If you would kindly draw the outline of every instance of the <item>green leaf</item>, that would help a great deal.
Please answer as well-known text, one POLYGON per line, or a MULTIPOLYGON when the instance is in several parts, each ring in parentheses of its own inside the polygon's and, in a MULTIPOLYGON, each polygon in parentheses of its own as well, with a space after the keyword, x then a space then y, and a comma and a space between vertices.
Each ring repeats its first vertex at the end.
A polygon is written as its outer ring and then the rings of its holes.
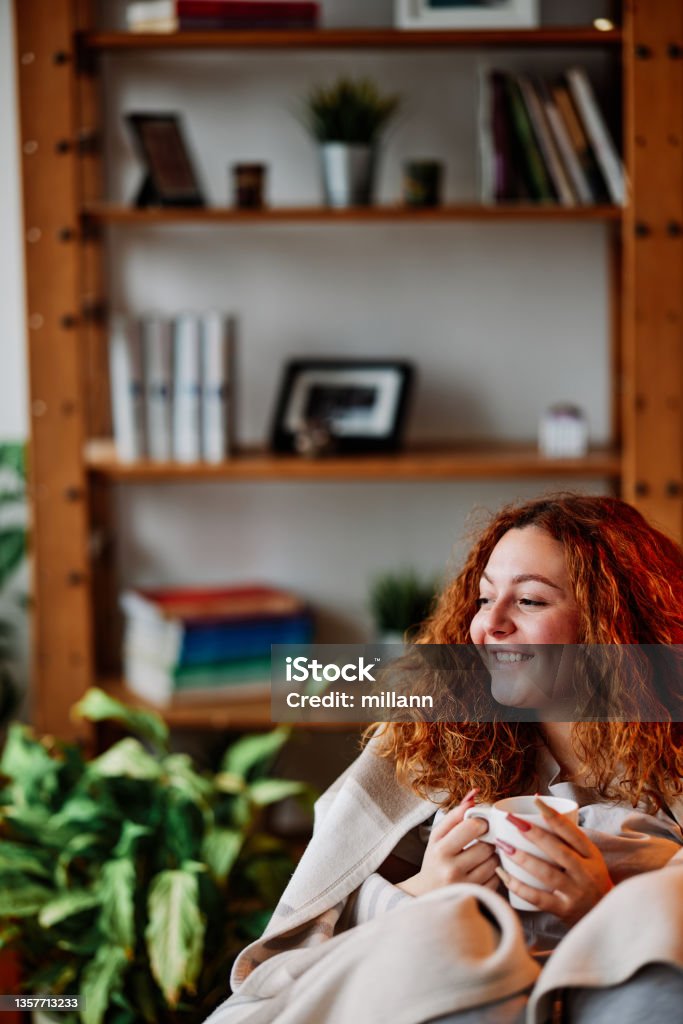
POLYGON ((30 917, 38 914, 41 910, 54 896, 54 891, 46 887, 16 880, 11 883, 5 877, 0 885, 0 917, 30 917))
POLYGON ((114 848, 113 853, 116 858, 132 857, 140 839, 152 834, 152 828, 130 821, 126 821, 123 826, 119 840, 114 848))
POLYGON ((290 737, 291 730, 285 727, 280 727, 268 733, 245 736, 237 740, 226 752, 221 763, 221 771, 232 773, 246 780, 250 773, 261 766, 263 762, 270 762, 290 737))
POLYGON ((85 831, 92 832, 96 831, 99 835, 113 838, 118 834, 119 824, 116 809, 100 795, 97 800, 81 792, 78 792, 65 802, 59 813, 53 816, 50 823, 51 831, 65 844, 74 836, 85 831))
POLYGON ((186 754, 172 754, 163 759, 162 766, 167 778, 167 783, 198 805, 209 805, 214 793, 214 787, 211 781, 199 773, 193 766, 191 758, 186 754))
POLYGON ((54 880, 60 888, 68 889, 71 883, 71 873, 74 861, 84 862, 91 865, 95 862, 97 866, 109 852, 109 844, 106 836, 99 833, 78 833, 69 839, 58 858, 54 873, 54 880))
POLYGON ((57 923, 100 905, 101 897, 89 890, 74 890, 58 897, 45 904, 40 911, 38 921, 43 928, 51 928, 57 923))
POLYGON ((168 1004, 172 1006, 176 1004, 183 989, 193 990, 201 968, 205 926, 205 920, 199 909, 199 887, 196 873, 180 869, 160 872, 152 881, 148 901, 148 913, 149 921, 145 934, 152 972, 166 998, 168 1004))
POLYGON ((23 560, 26 550, 25 529, 21 526, 6 526, 0 533, 0 587, 2 587, 23 560))
POLYGON ((25 481, 26 477, 26 446, 25 442, 8 441, 0 443, 0 468, 12 471, 20 480, 25 481))
POLYGON ((202 855, 215 881, 220 884, 225 883, 242 847, 244 837, 242 833, 236 829, 222 828, 214 828, 205 835, 202 847, 202 855))
POLYGON ((41 742, 36 739, 31 729, 18 723, 13 723, 9 728, 6 742, 0 760, 0 773, 11 778, 14 784, 11 788, 13 802, 18 805, 44 804, 57 792, 59 765, 50 755, 41 742))
POLYGON ((136 880, 136 875, 134 863, 127 859, 115 859, 104 864, 98 890, 103 905, 99 921, 101 932, 132 955, 135 945, 134 910, 134 899, 136 880))
POLYGON ((162 718, 154 712, 128 706, 112 697, 100 688, 90 688, 72 710, 73 715, 92 722, 113 721, 122 726, 128 731, 153 744, 162 753, 168 749, 169 730, 162 718))
POLYGON ((131 737, 127 737, 111 747, 101 755, 90 763, 88 772, 91 776, 110 777, 124 777, 143 780, 151 780, 158 779, 162 773, 161 765, 157 758, 149 754, 137 739, 131 737))
POLYGON ((219 772, 214 777, 214 786, 218 791, 234 795, 245 791, 247 784, 241 776, 231 772, 219 772))
POLYGON ((228 819, 231 825, 243 832, 249 829, 253 824, 255 820, 255 805, 244 795, 239 795, 232 798, 228 819))
POLYGON ((83 1024, 102 1024, 107 1010, 110 1006, 113 993, 121 989, 123 976, 128 966, 128 960, 124 951, 116 946, 104 943, 99 949, 94 958, 88 965, 82 975, 82 992, 85 1002, 85 1008, 81 1013, 83 1024))
POLYGON ((288 797, 299 795, 307 791, 309 787, 306 783, 298 781, 272 778, 274 779, 260 779, 250 785, 247 794, 250 799, 258 806, 265 806, 279 801, 288 797))
POLYGON ((19 843, 15 843, 4 839, 0 843, 0 874, 10 871, 20 871, 30 875, 35 875, 41 878, 52 878, 54 863, 53 857, 50 851, 39 849, 31 849, 19 843))
POLYGON ((157 861, 159 868, 176 868, 181 866, 184 862, 198 857, 205 828, 205 824, 200 810, 192 803, 173 790, 168 790, 166 794, 163 825, 159 832, 159 849, 157 853, 157 861))

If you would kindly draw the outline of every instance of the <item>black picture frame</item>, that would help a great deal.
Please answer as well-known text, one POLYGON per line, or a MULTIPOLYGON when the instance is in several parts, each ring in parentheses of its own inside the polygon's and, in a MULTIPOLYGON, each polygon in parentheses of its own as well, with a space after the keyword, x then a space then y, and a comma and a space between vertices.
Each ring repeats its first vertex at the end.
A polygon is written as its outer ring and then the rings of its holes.
POLYGON ((331 437, 330 453, 337 454, 394 452, 400 448, 414 379, 414 366, 407 361, 372 359, 302 359, 290 360, 285 366, 276 405, 271 438, 271 449, 278 453, 290 453, 302 450, 296 441, 300 432, 313 424, 322 425, 331 437))
POLYGON ((183 133, 180 116, 176 113, 140 113, 126 113, 126 121, 130 129, 137 153, 144 164, 145 176, 134 201, 135 207, 142 208, 150 206, 183 207, 198 207, 206 205, 203 194, 183 133))

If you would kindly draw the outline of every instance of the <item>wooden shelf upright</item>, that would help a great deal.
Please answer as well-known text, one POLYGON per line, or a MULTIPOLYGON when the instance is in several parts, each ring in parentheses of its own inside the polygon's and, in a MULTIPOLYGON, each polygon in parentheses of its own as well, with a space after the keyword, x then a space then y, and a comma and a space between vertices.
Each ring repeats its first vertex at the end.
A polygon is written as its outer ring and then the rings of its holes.
MULTIPOLYGON (((15 0, 23 190, 31 434, 31 483, 35 658, 35 720, 39 729, 66 737, 78 731, 67 710, 97 678, 117 677, 111 633, 115 587, 109 518, 111 482, 124 482, 130 472, 90 442, 109 435, 104 325, 106 303, 101 240, 109 224, 162 225, 184 219, 216 229, 246 220, 230 211, 136 211, 103 204, 101 141, 103 128, 98 76, 99 54, 144 50, 229 49, 408 49, 513 47, 561 49, 566 46, 606 47, 620 59, 623 85, 624 156, 630 184, 629 204, 622 209, 524 211, 454 206, 423 216, 389 209, 338 214, 316 210, 274 210, 251 217, 252 222, 334 223, 388 221, 517 220, 520 216, 561 221, 581 219, 605 220, 612 235, 611 282, 614 449, 597 453, 577 468, 587 477, 599 472, 621 481, 621 493, 676 539, 683 539, 683 9, 680 0, 624 1, 620 28, 606 34, 588 28, 487 32, 402 33, 396 30, 341 30, 313 33, 214 33, 154 36, 96 31, 93 0, 15 0)), ((381 479, 540 476, 545 470, 529 450, 507 457, 502 450, 477 455, 473 451, 408 455, 378 468, 381 479)), ((299 468, 257 455, 225 471, 221 478, 307 477, 299 468)), ((322 478, 365 476, 358 462, 346 468, 329 465, 316 476, 322 478)), ((157 467, 139 467, 132 478, 152 481, 160 475, 157 467)), ((241 724, 257 722, 260 713, 251 709, 241 724)), ((226 712, 220 724, 240 724, 226 712)), ((196 475, 183 473, 189 485, 196 475)))

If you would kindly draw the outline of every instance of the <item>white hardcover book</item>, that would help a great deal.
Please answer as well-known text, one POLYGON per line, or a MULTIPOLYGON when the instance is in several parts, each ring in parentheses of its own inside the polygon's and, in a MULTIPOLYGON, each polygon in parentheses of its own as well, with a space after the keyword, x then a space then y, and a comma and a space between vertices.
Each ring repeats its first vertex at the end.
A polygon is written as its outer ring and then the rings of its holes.
POLYGON ((227 317, 219 311, 208 311, 202 318, 202 381, 201 385, 202 403, 201 413, 202 421, 202 456, 205 462, 219 463, 230 456, 234 439, 231 435, 232 411, 230 407, 233 394, 233 368, 236 325, 233 317, 227 317))
POLYGON ((581 68, 575 67, 566 71, 566 77, 574 102, 582 120, 587 135, 605 180, 612 201, 619 205, 625 204, 626 198, 625 176, 623 166, 596 100, 592 86, 586 72, 581 68))
POLYGON ((126 10, 126 23, 129 31, 173 31, 177 29, 178 23, 175 0, 137 0, 128 4, 126 10))
POLYGON ((200 437, 200 318, 194 313, 183 313, 176 318, 173 325, 174 366, 173 385, 173 456, 176 461, 183 463, 194 463, 200 461, 201 452, 200 437))
POLYGON ((145 315, 141 321, 141 333, 146 382, 145 401, 148 454, 152 461, 170 461, 172 450, 171 444, 172 382, 172 347, 170 325, 167 320, 157 315, 145 315))
POLYGON ((144 384, 140 336, 137 321, 119 312, 111 318, 109 330, 109 362, 111 401, 115 444, 118 459, 123 462, 133 462, 145 457, 144 402, 144 384))

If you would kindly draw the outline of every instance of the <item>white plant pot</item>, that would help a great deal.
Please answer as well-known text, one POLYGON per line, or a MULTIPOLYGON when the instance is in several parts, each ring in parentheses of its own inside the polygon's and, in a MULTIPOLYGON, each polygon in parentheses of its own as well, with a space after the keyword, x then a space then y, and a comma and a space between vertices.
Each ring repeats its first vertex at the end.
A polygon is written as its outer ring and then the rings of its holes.
POLYGON ((375 159, 375 148, 369 145, 361 145, 333 142, 321 144, 320 150, 324 194, 326 205, 336 208, 371 205, 373 198, 375 159))

